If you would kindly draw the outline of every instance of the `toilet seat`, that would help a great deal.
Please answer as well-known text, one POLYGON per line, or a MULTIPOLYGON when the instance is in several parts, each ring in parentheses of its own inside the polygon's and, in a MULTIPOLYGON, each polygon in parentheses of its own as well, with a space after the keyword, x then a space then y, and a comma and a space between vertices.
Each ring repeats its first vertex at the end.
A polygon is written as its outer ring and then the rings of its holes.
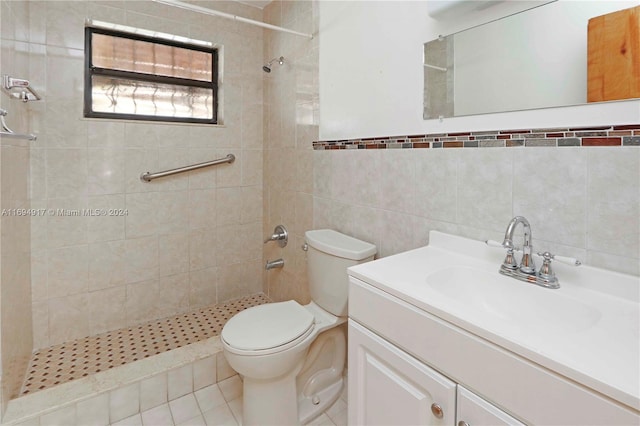
POLYGON ((250 308, 235 315, 227 322, 221 333, 221 338, 229 351, 241 355, 265 355, 282 351, 295 346, 307 337, 313 332, 315 323, 314 315, 297 302, 290 300, 290 301, 266 304, 250 308))

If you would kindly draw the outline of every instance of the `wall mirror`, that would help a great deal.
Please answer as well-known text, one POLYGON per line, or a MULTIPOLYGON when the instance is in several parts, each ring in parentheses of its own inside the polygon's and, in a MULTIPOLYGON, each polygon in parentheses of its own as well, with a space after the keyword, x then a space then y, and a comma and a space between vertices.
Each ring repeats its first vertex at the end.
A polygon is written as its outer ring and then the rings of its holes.
POLYGON ((481 25, 425 43, 423 60, 424 76, 424 119, 429 119, 583 104, 587 102, 587 25, 590 18, 637 6, 635 1, 613 1, 555 1, 481 25))

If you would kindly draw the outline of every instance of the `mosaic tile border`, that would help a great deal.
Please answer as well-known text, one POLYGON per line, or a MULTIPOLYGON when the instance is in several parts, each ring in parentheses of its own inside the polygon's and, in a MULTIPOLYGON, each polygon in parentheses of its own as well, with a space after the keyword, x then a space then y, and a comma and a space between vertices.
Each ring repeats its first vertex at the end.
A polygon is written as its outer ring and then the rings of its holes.
POLYGON ((218 335, 229 318, 247 308, 271 302, 265 294, 259 293, 254 295, 147 323, 83 338, 38 350, 32 355, 20 396, 26 395, 64 383, 177 348, 218 335))
POLYGON ((461 132, 384 137, 322 141, 313 141, 313 149, 318 150, 357 149, 395 149, 418 148, 473 148, 496 147, 553 147, 640 146, 640 124, 625 125, 598 126, 590 127, 506 130, 461 132))

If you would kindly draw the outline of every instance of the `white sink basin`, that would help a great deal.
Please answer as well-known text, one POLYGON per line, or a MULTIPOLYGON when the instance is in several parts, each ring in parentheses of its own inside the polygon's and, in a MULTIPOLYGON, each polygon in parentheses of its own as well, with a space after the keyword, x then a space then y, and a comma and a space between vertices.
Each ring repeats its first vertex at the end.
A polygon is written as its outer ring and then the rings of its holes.
POLYGON ((350 275, 456 326, 587 386, 640 411, 640 290, 640 278, 586 266, 572 267, 554 261, 553 265, 561 285, 560 289, 549 289, 501 275, 498 271, 504 257, 504 250, 489 247, 482 242, 432 231, 429 246, 424 247, 349 268, 350 275))
POLYGON ((490 315, 496 320, 502 322, 502 326, 510 326, 521 332, 552 330, 556 333, 572 333, 592 327, 601 317, 601 313, 598 309, 553 290, 533 286, 498 274, 497 269, 495 273, 490 273, 483 270, 466 267, 456 266, 442 269, 428 275, 425 283, 463 309, 472 310, 474 315, 490 315))

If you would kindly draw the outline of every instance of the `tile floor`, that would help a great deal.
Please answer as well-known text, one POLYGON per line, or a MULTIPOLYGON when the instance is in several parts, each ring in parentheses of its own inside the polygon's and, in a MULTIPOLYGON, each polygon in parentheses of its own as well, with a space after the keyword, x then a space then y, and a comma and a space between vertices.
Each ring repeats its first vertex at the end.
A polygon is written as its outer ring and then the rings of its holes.
POLYGON ((164 352, 218 335, 228 319, 246 308, 270 302, 266 296, 261 293, 236 300, 136 326, 121 329, 72 341, 38 350, 32 355, 20 395, 32 393, 131 362, 164 352))
MULTIPOLYGON (((173 400, 161 405, 112 424, 111 426, 215 426, 225 425, 233 426, 242 425, 242 383, 240 377, 236 375, 228 379, 173 400)), ((327 411, 308 424, 315 426, 347 426, 347 385, 341 396, 327 411)))

